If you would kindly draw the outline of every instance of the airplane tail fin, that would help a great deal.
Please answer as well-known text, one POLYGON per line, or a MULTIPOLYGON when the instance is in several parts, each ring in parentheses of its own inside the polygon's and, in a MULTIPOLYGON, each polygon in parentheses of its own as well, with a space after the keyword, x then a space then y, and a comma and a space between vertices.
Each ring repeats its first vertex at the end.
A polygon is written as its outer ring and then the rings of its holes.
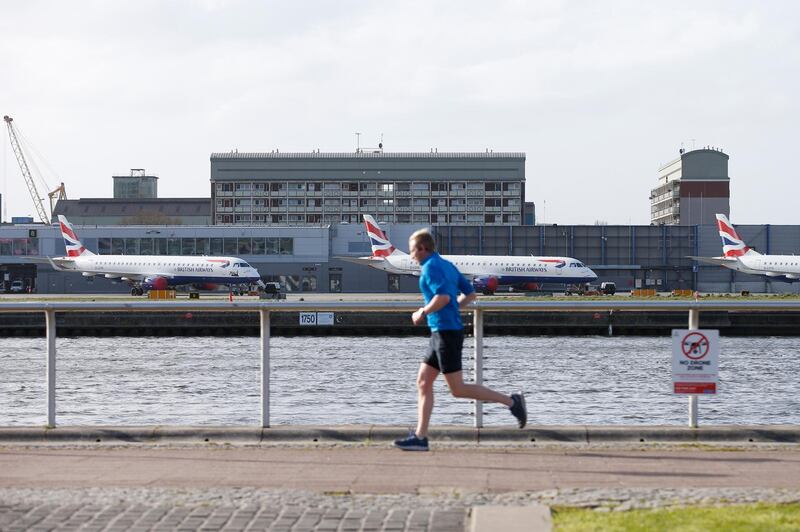
POLYGON ((398 250, 393 246, 384 232, 372 216, 363 214, 364 222, 370 241, 373 257, 379 257, 384 258, 393 255, 402 255, 406 254, 398 250))
POLYGON ((95 255, 91 251, 87 250, 77 236, 72 226, 64 216, 58 215, 59 224, 68 257, 73 257, 95 255))
POLYGON ((722 240, 723 248, 723 255, 728 258, 735 258, 746 255, 758 255, 761 254, 748 247, 735 230, 733 226, 724 214, 716 214, 717 224, 720 236, 722 240))

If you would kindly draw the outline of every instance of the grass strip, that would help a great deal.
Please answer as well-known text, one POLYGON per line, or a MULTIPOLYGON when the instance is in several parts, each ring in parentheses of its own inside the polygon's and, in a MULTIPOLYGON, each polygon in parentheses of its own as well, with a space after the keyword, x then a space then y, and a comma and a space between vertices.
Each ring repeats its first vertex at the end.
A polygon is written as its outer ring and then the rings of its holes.
POLYGON ((554 532, 583 532, 594 531, 613 532, 617 531, 634 532, 672 531, 689 532, 722 531, 728 532, 783 531, 800 531, 800 504, 757 504, 716 507, 692 507, 646 510, 633 510, 621 512, 600 512, 590 509, 567 508, 563 507, 553 509, 554 532))

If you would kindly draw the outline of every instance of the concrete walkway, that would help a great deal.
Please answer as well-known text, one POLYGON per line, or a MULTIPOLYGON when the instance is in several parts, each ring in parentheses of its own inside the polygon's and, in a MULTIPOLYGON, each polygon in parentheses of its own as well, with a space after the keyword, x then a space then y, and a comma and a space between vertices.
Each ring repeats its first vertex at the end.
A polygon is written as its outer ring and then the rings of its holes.
POLYGON ((410 453, 376 445, 368 446, 312 447, 118 448, 24 448, 8 447, 0 449, 0 487, 90 487, 123 486, 203 487, 238 486, 307 490, 319 492, 380 493, 409 493, 441 488, 483 492, 530 491, 570 487, 751 487, 792 488, 800 486, 800 452, 796 450, 755 450, 725 451, 680 449, 627 450, 597 449, 438 447, 427 453, 410 453))
MULTIPOLYGON (((636 493, 671 493, 668 498, 688 500, 690 490, 700 490, 702 501, 719 489, 719 500, 732 500, 725 490, 736 490, 737 497, 766 493, 771 496, 800 498, 800 446, 793 444, 751 444, 752 437, 793 440, 791 429, 729 429, 728 438, 741 442, 736 445, 639 443, 643 432, 604 429, 606 443, 587 444, 586 428, 572 427, 574 438, 565 438, 566 429, 532 428, 531 432, 494 429, 477 433, 472 429, 438 429, 429 453, 408 453, 391 448, 388 438, 401 429, 324 427, 284 429, 282 441, 275 429, 181 428, 149 429, 79 428, 50 430, 44 439, 42 429, 0 429, 0 530, 54 529, 117 530, 392 530, 480 532, 505 518, 513 522, 535 520, 548 529, 547 510, 537 505, 542 493, 600 491, 594 498, 613 498, 626 489, 636 493), (174 495, 191 491, 189 500, 174 495), (511 435, 525 436, 509 442, 511 435), (243 491, 260 495, 244 497, 243 491)), ((698 433, 686 432, 694 442, 698 433)))

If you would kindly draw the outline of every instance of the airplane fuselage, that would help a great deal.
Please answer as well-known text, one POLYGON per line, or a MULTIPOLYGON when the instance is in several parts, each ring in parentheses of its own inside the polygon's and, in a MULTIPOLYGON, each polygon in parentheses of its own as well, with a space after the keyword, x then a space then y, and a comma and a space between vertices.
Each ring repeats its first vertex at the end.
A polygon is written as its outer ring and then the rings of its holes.
POLYGON ((778 280, 789 282, 797 282, 800 278, 800 256, 792 255, 745 255, 729 261, 721 265, 727 268, 744 273, 762 275, 778 280))
POLYGON ((261 280, 258 272, 243 260, 235 257, 172 256, 120 255, 85 255, 83 256, 59 259, 58 264, 63 268, 82 272, 84 276, 102 276, 112 279, 121 279, 131 281, 145 281, 160 278, 164 278, 169 286, 202 283, 231 285, 256 283, 261 280))
MULTIPOLYGON (((475 278, 494 278, 502 285, 530 282, 541 283, 581 284, 594 281, 598 278, 593 271, 575 259, 567 257, 492 256, 465 255, 443 255, 443 258, 453 263, 465 276, 475 278)), ((376 263, 375 267, 393 273, 419 275, 420 266, 407 255, 396 254, 385 258, 382 264, 376 263)))

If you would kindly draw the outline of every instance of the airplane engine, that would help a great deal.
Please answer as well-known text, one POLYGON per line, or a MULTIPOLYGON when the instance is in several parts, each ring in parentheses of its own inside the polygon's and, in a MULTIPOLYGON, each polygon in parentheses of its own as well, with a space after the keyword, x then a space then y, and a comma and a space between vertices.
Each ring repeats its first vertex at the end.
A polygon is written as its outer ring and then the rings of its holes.
POLYGON ((474 288, 478 291, 486 295, 490 295, 494 293, 499 285, 499 280, 495 277, 488 277, 476 279, 473 283, 474 288))
POLYGON ((147 278, 143 284, 143 286, 150 290, 164 290, 168 289, 168 282, 167 278, 163 277, 147 278))

